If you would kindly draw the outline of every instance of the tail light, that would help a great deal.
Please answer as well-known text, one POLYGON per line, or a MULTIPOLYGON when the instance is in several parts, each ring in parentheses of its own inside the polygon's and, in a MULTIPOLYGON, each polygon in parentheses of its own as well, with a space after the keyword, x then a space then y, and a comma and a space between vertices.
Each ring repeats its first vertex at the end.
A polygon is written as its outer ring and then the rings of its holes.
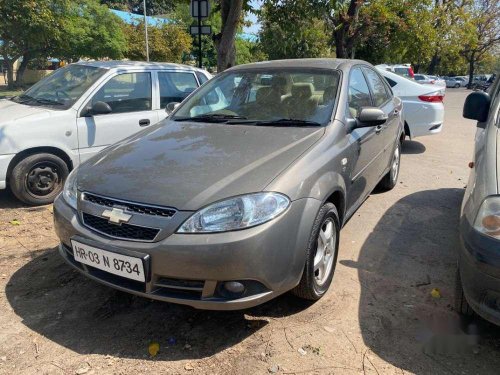
POLYGON ((414 72, 411 66, 409 68, 409 76, 410 78, 414 78, 414 72))
POLYGON ((431 80, 430 83, 431 84, 435 84, 436 81, 435 80, 431 80))
POLYGON ((432 93, 418 96, 418 97, 421 101, 433 103, 443 102, 444 96, 444 94, 440 92, 435 92, 437 93, 432 93))

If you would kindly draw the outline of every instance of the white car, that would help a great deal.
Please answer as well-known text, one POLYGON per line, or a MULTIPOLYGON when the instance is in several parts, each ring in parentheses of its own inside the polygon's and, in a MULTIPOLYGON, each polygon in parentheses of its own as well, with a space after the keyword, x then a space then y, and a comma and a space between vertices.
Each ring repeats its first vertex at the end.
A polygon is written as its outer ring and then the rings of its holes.
POLYGON ((0 101, 0 189, 10 187, 15 196, 25 203, 36 205, 50 203, 59 194, 69 171, 110 145, 164 119, 167 115, 166 110, 167 103, 180 102, 199 86, 211 78, 211 74, 203 70, 184 65, 156 63, 108 61, 104 62, 79 62, 57 70, 17 97, 0 101))
POLYGON ((405 120, 405 134, 412 139, 416 137, 438 133, 442 131, 444 116, 444 109, 443 100, 445 93, 444 88, 439 87, 429 84, 421 84, 415 81, 382 69, 377 69, 380 73, 387 81, 391 87, 395 96, 401 97, 403 104, 403 116, 405 120))

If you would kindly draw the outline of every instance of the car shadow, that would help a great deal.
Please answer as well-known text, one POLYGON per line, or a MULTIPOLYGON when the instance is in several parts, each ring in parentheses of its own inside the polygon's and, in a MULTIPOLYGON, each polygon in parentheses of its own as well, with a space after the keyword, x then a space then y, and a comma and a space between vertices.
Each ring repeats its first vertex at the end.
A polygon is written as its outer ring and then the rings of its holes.
POLYGON ((423 153, 427 150, 426 149, 425 145, 417 141, 413 140, 408 140, 408 139, 403 142, 402 153, 403 154, 419 154, 423 153))
POLYGON ((165 360, 196 359, 208 357, 238 343, 266 326, 270 320, 267 316, 283 316, 297 313, 311 305, 285 295, 253 309, 230 312, 196 310, 190 307, 155 301, 120 292, 90 280, 68 266, 62 259, 56 249, 46 249, 11 276, 6 288, 6 296, 13 310, 27 327, 54 342, 80 354, 92 354, 111 355, 126 358, 148 359, 148 345, 152 342, 160 343, 160 351, 154 360, 165 360))
POLYGON ((13 209, 27 207, 26 205, 25 205, 16 198, 9 189, 4 189, 6 190, 0 190, 0 209, 13 209))
POLYGON ((478 318, 469 321, 459 317, 453 309, 454 284, 457 259, 459 212, 464 190, 451 188, 417 192, 401 199, 384 214, 362 246, 358 261, 341 261, 345 266, 357 268, 361 289, 359 308, 359 320, 363 339, 366 346, 378 356, 397 367, 412 373, 493 373, 500 365, 500 329, 478 318))

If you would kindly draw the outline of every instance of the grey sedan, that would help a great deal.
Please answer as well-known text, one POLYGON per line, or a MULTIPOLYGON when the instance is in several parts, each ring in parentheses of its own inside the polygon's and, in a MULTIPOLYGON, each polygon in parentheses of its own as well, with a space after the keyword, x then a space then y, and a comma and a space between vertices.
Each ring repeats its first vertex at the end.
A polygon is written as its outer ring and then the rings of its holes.
POLYGON ((207 309, 239 309, 254 306, 289 291, 304 299, 317 300, 325 294, 331 284, 338 255, 340 230, 376 186, 387 191, 395 186, 399 174, 401 142, 404 138, 401 101, 394 96, 388 84, 370 64, 358 60, 307 59, 258 63, 234 67, 220 74, 190 95, 182 104, 170 103, 168 109, 175 109, 167 119, 103 151, 72 172, 54 206, 55 227, 61 242, 59 251, 67 263, 90 278, 115 288, 142 296, 207 309))
POLYGON ((464 117, 478 121, 475 145, 474 160, 470 165, 471 169, 470 177, 463 201, 460 222, 461 247, 459 249, 459 271, 457 275, 456 310, 464 314, 469 315, 475 312, 486 319, 500 326, 500 168, 500 82, 497 78, 496 83, 490 89, 489 93, 477 91, 469 95, 464 106, 464 117))

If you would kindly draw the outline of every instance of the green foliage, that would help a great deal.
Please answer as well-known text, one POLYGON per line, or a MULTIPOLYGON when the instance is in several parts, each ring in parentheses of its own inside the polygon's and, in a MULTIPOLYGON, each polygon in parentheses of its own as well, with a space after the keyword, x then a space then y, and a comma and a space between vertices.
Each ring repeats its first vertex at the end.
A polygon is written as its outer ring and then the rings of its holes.
MULTIPOLYGON (((106 5, 110 8, 130 12, 136 14, 143 14, 143 0, 101 0, 101 3, 106 5)), ((146 0, 146 5, 147 15, 160 15, 165 14, 170 12, 174 9, 176 4, 180 0, 146 0)))
MULTIPOLYGON (((190 51, 191 45, 191 37, 187 32, 175 25, 165 23, 159 26, 148 26, 149 56, 151 61, 181 63, 184 55, 190 51)), ((128 47, 125 56, 132 60, 138 60, 142 61, 146 60, 145 39, 145 35, 144 22, 133 25, 123 25, 128 47)))
POLYGON ((262 50, 271 60, 287 58, 317 57, 330 55, 329 38, 325 31, 324 23, 317 17, 316 12, 313 12, 309 6, 309 1, 291 1, 267 0, 259 13, 262 24, 262 28, 259 35, 262 50))

